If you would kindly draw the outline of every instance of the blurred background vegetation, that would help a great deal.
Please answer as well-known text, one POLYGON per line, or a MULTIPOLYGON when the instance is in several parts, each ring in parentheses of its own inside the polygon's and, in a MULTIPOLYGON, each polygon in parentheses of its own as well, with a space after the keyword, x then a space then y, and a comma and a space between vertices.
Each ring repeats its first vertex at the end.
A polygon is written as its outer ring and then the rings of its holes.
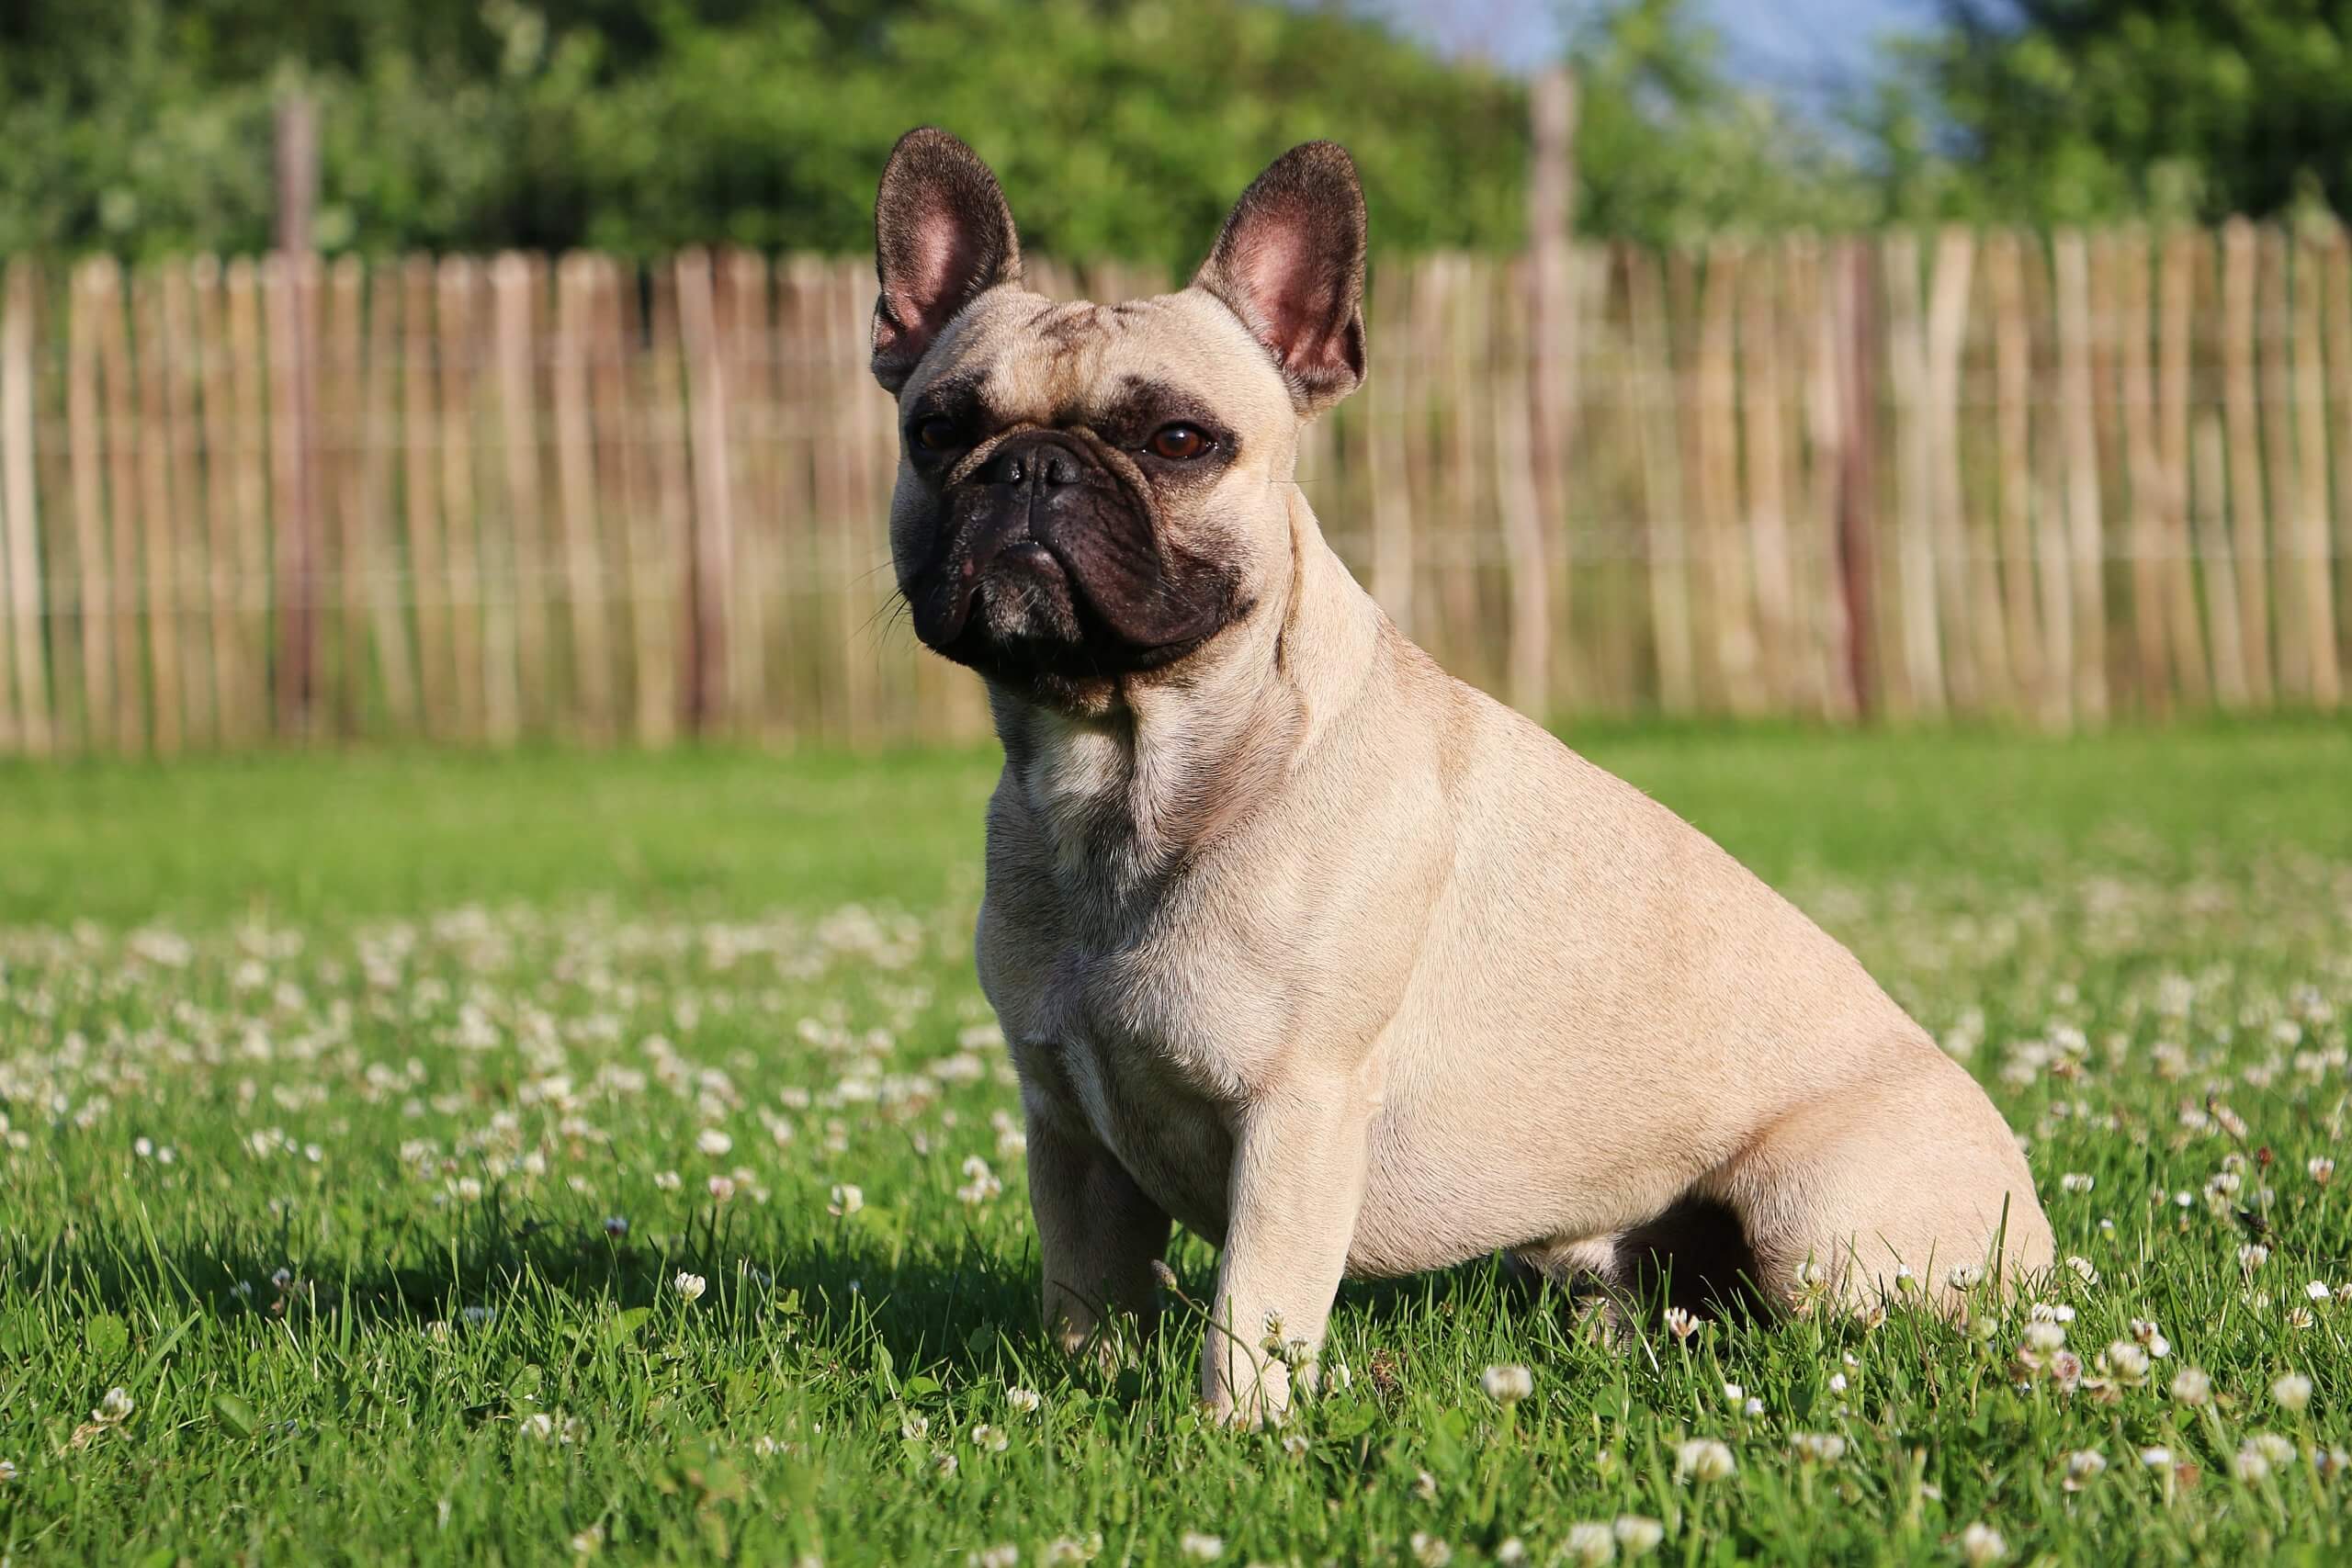
MULTIPOLYGON (((10 0, 0 30, 0 253, 251 251, 268 240, 273 105, 298 87, 321 105, 323 201, 316 238, 329 251, 596 247, 648 254, 695 241, 848 253, 866 246, 874 172, 894 135, 918 120, 956 128, 1006 175, 1034 247, 1069 256, 1188 262, 1236 190, 1275 150, 1310 135, 1344 139, 1363 163, 1386 246, 1512 248, 1523 225, 1526 117, 1522 78, 1344 6, 1147 0, 10 0)), ((1852 95, 1806 112, 1738 77, 1705 13, 1682 0, 1601 0, 1575 6, 1559 31, 1579 72, 1578 225, 1588 234, 1671 241, 1705 233, 1955 217, 2033 222, 2258 214, 2352 196, 2352 0, 1941 0, 1852 95)))

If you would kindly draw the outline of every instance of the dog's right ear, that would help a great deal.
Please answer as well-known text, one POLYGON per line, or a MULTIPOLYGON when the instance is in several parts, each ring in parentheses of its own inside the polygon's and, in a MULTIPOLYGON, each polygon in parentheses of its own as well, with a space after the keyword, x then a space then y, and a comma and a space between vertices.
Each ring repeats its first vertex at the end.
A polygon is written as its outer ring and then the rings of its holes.
POLYGON ((1284 378, 1300 414, 1310 417, 1341 400, 1362 381, 1365 369, 1363 302, 1367 240, 1366 208, 1355 164, 1345 149, 1331 141, 1315 141, 1295 147, 1269 166, 1239 198, 1215 246, 1192 281, 1227 305, 1264 347, 1284 378))
POLYGON ((882 175, 876 206, 877 297, 873 322, 872 370, 883 388, 897 393, 938 335, 971 300, 991 287, 1019 281, 1019 243, 1008 205, 991 171, 963 141, 928 126, 911 130, 897 141, 882 175))

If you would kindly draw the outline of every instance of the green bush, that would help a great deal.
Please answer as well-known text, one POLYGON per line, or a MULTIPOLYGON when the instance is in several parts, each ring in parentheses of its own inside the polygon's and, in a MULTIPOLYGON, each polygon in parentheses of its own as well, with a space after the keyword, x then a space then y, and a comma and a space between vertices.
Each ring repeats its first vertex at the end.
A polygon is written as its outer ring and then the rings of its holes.
POLYGON ((36 0, 0 27, 1 250, 242 251, 266 244, 270 222, 272 106, 298 85, 320 102, 322 245, 374 251, 592 245, 639 254, 717 239, 775 249, 856 250, 869 244, 872 188, 890 141, 916 122, 954 128, 999 166, 1036 249, 1186 263, 1203 250, 1230 198, 1262 164, 1293 141, 1320 135, 1345 140, 1360 159, 1386 244, 1506 248, 1521 236, 1525 134, 1523 89, 1499 74, 1445 62, 1372 23, 1336 13, 1219 0, 939 0, 929 5, 565 0, 537 9, 501 0, 478 7, 435 0, 371 8, 354 0, 128 0, 109 7, 36 0))

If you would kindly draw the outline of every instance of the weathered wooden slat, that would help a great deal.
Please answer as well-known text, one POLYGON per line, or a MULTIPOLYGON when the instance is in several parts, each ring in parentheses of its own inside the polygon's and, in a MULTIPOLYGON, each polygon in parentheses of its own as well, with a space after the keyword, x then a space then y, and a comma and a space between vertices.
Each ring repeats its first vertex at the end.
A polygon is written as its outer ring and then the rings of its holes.
POLYGON ((2116 286, 2109 306, 2116 321, 2129 508, 2127 531, 2131 558, 2133 691, 2143 711, 2161 715, 2171 705, 2165 597, 2161 589, 2160 563, 2167 506, 2156 422, 2156 399, 2150 343, 2149 256, 2143 235, 2128 231, 2115 238, 2116 286))
POLYGON ((2266 507, 2256 372, 2256 245, 2254 226, 2243 220, 2233 220, 2222 227, 2222 355, 2231 522, 2231 545, 2238 598, 2237 615, 2246 687, 2254 705, 2267 706, 2273 697, 2266 507))
POLYGON ((511 640, 512 656, 499 655, 505 723, 525 733, 544 731, 555 703, 556 669, 551 659, 550 589, 554 584, 546 547, 542 503, 539 411, 536 369, 544 272, 532 257, 508 252, 494 259, 490 270, 498 440, 504 527, 496 534, 506 591, 491 601, 493 610, 505 599, 512 609, 488 618, 493 637, 511 640))
POLYGON ((2057 233, 2053 241, 2054 304, 2059 351, 2058 390, 2064 457, 2064 508, 2074 711, 2081 721, 2102 724, 2109 714, 2104 525, 2092 359, 2095 350, 2088 246, 2080 231, 2057 233))
MULTIPOLYGON (((493 692, 502 686, 487 666, 497 645, 488 630, 488 602, 497 591, 483 569, 473 435, 477 393, 479 347, 476 323, 480 269, 469 257, 453 256, 441 259, 435 274, 440 515, 445 576, 443 583, 419 592, 439 592, 448 611, 453 679, 454 734, 469 740, 498 738, 492 729, 493 692)), ((512 716, 501 703, 498 716, 512 716)))
POLYGON ((2002 579, 2003 626, 2009 665, 2020 708, 2029 713, 2046 714, 2050 697, 2037 593, 2032 457, 2035 421, 2031 412, 2032 343, 2021 242, 2016 233, 2003 231, 1989 237, 1984 251, 1993 332, 1996 518, 2002 579))
POLYGON ((31 259, 18 256, 8 265, 0 292, 0 528, 5 528, 5 550, 0 550, 0 567, 5 567, 6 608, 10 626, 8 663, 13 665, 15 708, 13 733, 0 742, 40 757, 56 747, 45 622, 49 608, 44 589, 40 502, 35 476, 35 332, 40 278, 31 259))
POLYGON ((2211 683, 2198 604, 2189 519, 2193 321, 2204 252, 2199 234, 2179 230, 2161 242, 2157 291, 2157 448, 2163 508, 2155 573, 2162 585, 2173 674, 2182 703, 2193 707, 2205 707, 2211 701, 2211 683))
POLYGON ((2323 355, 2322 284, 2328 240, 2307 237, 2297 244, 2290 259, 2293 292, 2291 340, 2292 389, 2298 472, 2291 532, 2293 591, 2301 600, 2298 616, 2301 657, 2311 701, 2321 711, 2333 711, 2342 701, 2342 670, 2338 653, 2329 530, 2326 390, 2323 355))
MULTIPOLYGON (((605 372, 595 357, 619 348, 599 339, 598 257, 575 253, 562 257, 556 269, 557 299, 549 357, 557 483, 556 519, 567 600, 573 697, 570 719, 582 738, 606 740, 613 734, 613 656, 598 468, 599 444, 593 407, 594 380, 605 372)), ((626 507, 625 490, 617 486, 605 492, 616 506, 626 507)))

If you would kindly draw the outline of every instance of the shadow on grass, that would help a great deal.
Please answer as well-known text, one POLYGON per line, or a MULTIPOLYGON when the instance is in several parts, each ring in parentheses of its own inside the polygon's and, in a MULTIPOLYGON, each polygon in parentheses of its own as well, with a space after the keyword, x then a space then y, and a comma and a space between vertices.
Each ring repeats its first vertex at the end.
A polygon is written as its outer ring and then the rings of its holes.
MULTIPOLYGON (((603 1328, 616 1332, 689 1306, 677 1283, 682 1274, 701 1280, 691 1308, 697 1338, 742 1349, 779 1336, 821 1341, 845 1359, 882 1350, 899 1372, 944 1365, 968 1373, 1045 1358, 1047 1344, 1038 1326, 1036 1263, 1027 1248, 1008 1256, 968 1235, 942 1244, 895 1245, 888 1236, 829 1218, 816 1231, 786 1235, 772 1223, 747 1235, 719 1218, 681 1235, 645 1238, 555 1223, 504 1224, 492 1201, 465 1237, 428 1261, 415 1235, 387 1229, 334 1256, 300 1258, 287 1238, 239 1224, 157 1237, 129 1222, 83 1222, 39 1238, 18 1233, 0 1237, 0 1292, 45 1334, 72 1334, 101 1314, 159 1325, 201 1313, 222 1325, 286 1325, 305 1337, 414 1332, 490 1317, 565 1337, 603 1328)), ((1430 1274, 1342 1285, 1338 1317, 1380 1333, 1432 1324, 1488 1320, 1495 1312, 1564 1312, 1567 1297, 1492 1258, 1430 1274)), ((1215 1278, 1206 1247, 1186 1239, 1170 1251, 1188 1267, 1162 1309, 1153 1348, 1189 1359, 1198 1343, 1215 1278)))

